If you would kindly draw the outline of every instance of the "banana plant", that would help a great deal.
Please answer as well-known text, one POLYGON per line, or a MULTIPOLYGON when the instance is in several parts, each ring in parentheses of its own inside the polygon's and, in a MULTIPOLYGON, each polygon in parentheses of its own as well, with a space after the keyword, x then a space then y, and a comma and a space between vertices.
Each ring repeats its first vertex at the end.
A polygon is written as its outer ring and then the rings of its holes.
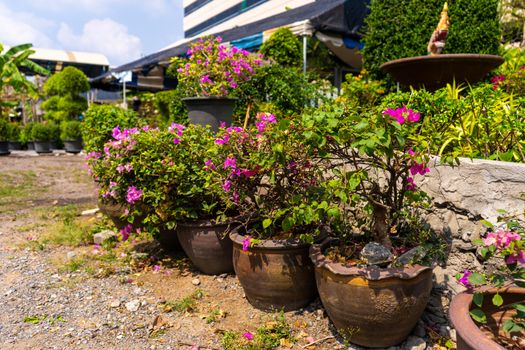
POLYGON ((16 92, 26 92, 33 96, 37 94, 37 87, 25 77, 20 70, 21 66, 38 74, 46 76, 50 74, 48 70, 29 60, 29 56, 36 51, 31 50, 32 44, 25 44, 14 46, 5 51, 3 46, 0 42, 0 117, 2 117, 3 111, 3 107, 8 107, 11 105, 8 101, 4 101, 2 97, 6 91, 7 87, 11 87, 16 92))

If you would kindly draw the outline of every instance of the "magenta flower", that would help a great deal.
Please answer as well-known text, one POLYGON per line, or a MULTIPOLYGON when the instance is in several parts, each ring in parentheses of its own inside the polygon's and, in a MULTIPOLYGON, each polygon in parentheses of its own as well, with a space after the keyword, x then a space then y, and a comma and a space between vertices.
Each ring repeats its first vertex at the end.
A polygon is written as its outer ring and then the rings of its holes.
POLYGON ((173 143, 176 144, 180 144, 181 142, 182 141, 178 138, 173 138, 173 143))
POLYGON ((232 195, 232 200, 234 203, 238 203, 239 201, 239 196, 238 192, 235 191, 232 195))
POLYGON ((152 269, 153 272, 159 272, 161 270, 161 266, 159 265, 154 265, 152 269))
POLYGON ((216 170, 216 167, 212 161, 213 160, 206 160, 205 162, 205 166, 204 170, 207 171, 216 170))
POLYGON ((473 273, 472 272, 466 269, 464 272, 464 273, 460 279, 457 281, 461 284, 467 288, 472 288, 472 286, 468 280, 469 276, 473 273))
POLYGON ((232 157, 227 157, 225 161, 224 160, 223 168, 226 169, 230 167, 230 168, 235 169, 237 168, 236 159, 234 156, 230 156, 232 157))
POLYGON ((399 124, 403 124, 407 121, 414 122, 418 122, 420 119, 420 113, 419 113, 407 108, 408 107, 404 106, 396 109, 388 108, 381 113, 384 115, 388 115, 395 119, 399 124))
POLYGON ((128 240, 131 233, 133 229, 132 225, 130 224, 128 224, 121 230, 120 231, 121 236, 123 241, 124 241, 128 240))
POLYGON ((525 264, 525 251, 521 250, 516 253, 510 255, 505 259, 506 263, 510 265, 518 263, 521 264, 525 264))
POLYGON ((179 136, 182 136, 183 134, 183 130, 187 129, 186 128, 185 126, 177 123, 173 123, 168 127, 168 131, 171 132, 175 132, 176 130, 176 134, 179 136))
POLYGON ((521 237, 519 234, 504 230, 500 230, 496 232, 489 232, 483 240, 483 243, 487 246, 495 245, 499 249, 507 248, 513 241, 517 241, 521 239, 521 237))
POLYGON ((430 172, 430 170, 426 165, 425 163, 419 163, 415 162, 411 165, 410 170, 410 172, 413 176, 417 174, 424 176, 426 173, 430 172))
POLYGON ((205 75, 200 78, 200 82, 203 84, 208 83, 213 83, 209 76, 210 75, 205 75))
POLYGON ((139 200, 141 197, 143 193, 143 191, 142 190, 138 190, 135 186, 130 186, 127 191, 127 194, 126 199, 128 203, 132 204, 139 200))
POLYGON ((252 237, 251 235, 246 237, 245 237, 242 242, 242 250, 246 252, 249 248, 250 246, 250 242, 252 237))
POLYGON ((241 174, 243 175, 247 178, 249 178, 255 176, 257 174, 257 170, 255 170, 243 169, 242 171, 241 169, 241 174))
POLYGON ((224 192, 229 192, 231 188, 232 184, 233 183, 229 180, 227 180, 224 182, 222 187, 224 192))
POLYGON ((245 332, 244 334, 243 332, 243 337, 250 341, 254 339, 254 337, 252 333, 250 332, 245 332))
POLYGON ((406 189, 409 191, 414 191, 418 188, 417 187, 415 183, 413 178, 412 177, 408 177, 406 181, 406 189))

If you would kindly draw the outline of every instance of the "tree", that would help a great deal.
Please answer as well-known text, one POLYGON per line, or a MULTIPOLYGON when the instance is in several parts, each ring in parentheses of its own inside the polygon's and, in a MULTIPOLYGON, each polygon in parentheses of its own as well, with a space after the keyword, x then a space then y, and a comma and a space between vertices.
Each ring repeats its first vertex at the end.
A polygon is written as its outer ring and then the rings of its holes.
POLYGON ((2 44, 0 42, 0 119, 3 115, 3 107, 13 107, 9 102, 2 99, 3 93, 5 93, 8 87, 12 88, 16 92, 27 92, 31 94, 37 94, 37 89, 35 85, 26 79, 24 75, 20 72, 19 68, 23 67, 38 74, 45 75, 49 75, 49 71, 29 60, 28 58, 34 51, 30 49, 33 45, 29 44, 25 44, 12 47, 5 52, 2 44))
POLYGON ((281 28, 274 32, 270 37, 261 47, 260 52, 265 55, 265 58, 271 58, 277 63, 284 66, 293 66, 300 67, 302 60, 301 41, 296 37, 290 29, 286 28, 281 28))
POLYGON ((90 86, 87 78, 83 72, 76 68, 69 66, 60 72, 55 74, 47 80, 44 86, 44 92, 50 97, 41 105, 46 112, 46 118, 55 121, 75 120, 81 113, 87 109, 87 100, 79 94, 89 90, 90 86))

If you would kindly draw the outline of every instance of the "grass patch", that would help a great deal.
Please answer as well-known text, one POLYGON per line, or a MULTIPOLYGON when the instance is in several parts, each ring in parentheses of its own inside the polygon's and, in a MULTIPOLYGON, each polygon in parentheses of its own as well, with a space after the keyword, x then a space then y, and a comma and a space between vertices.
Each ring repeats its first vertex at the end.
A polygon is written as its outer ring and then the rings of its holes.
POLYGON ((167 301, 161 304, 164 312, 171 312, 174 310, 180 312, 185 312, 189 313, 197 310, 197 301, 201 299, 204 295, 204 292, 200 289, 198 289, 190 295, 176 301, 167 301))
POLYGON ((227 316, 227 312, 218 307, 216 307, 212 309, 205 318, 206 323, 208 324, 216 322, 226 317, 227 316))
POLYGON ((17 171, 15 172, 0 172, 0 213, 8 213, 16 210, 16 205, 34 198, 36 193, 44 192, 46 189, 35 185, 36 173, 33 171, 17 171))
POLYGON ((66 322, 61 315, 54 316, 42 315, 34 315, 30 316, 26 316, 23 321, 25 322, 24 323, 38 324, 46 321, 53 325, 58 322, 66 322))
POLYGON ((227 331, 223 332, 221 340, 223 346, 225 350, 273 350, 281 345, 291 347, 296 340, 291 333, 291 328, 286 321, 283 312, 282 312, 275 316, 273 320, 266 323, 258 328, 255 333, 245 332, 243 333, 239 332, 227 331))

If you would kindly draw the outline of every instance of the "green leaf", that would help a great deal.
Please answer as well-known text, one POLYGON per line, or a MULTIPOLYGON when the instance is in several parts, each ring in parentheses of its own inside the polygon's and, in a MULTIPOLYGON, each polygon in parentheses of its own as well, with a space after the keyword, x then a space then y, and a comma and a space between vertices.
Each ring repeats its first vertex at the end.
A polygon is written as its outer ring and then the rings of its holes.
POLYGON ((481 223, 485 226, 489 228, 494 228, 494 225, 488 221, 486 220, 481 220, 480 223, 481 223))
POLYGON ((493 296, 492 301, 493 304, 498 307, 502 305, 503 303, 503 299, 498 293, 493 296))
POLYGON ((291 230, 294 224, 294 220, 290 217, 286 217, 283 221, 281 226, 284 232, 287 232, 291 230))
POLYGON ((525 312, 525 305, 523 304, 515 303, 511 305, 513 306, 511 307, 513 307, 517 310, 521 312, 525 312))
POLYGON ((263 228, 265 229, 269 227, 272 223, 272 220, 270 219, 267 219, 263 220, 263 228))
POLYGON ((482 307, 483 301, 483 294, 475 292, 473 296, 473 300, 474 304, 480 307, 482 307))
POLYGON ((486 280, 484 276, 479 273, 475 272, 469 276, 468 280, 471 284, 476 285, 480 285, 486 283, 486 280))
POLYGON ((484 323, 483 324, 487 322, 486 316, 484 312, 482 310, 478 309, 474 309, 470 311, 471 318, 472 317, 476 322, 480 323, 484 323))
POLYGON ((523 327, 515 323, 512 319, 509 319, 505 321, 502 326, 503 331, 510 334, 510 333, 519 332, 524 329, 523 328, 523 327))

